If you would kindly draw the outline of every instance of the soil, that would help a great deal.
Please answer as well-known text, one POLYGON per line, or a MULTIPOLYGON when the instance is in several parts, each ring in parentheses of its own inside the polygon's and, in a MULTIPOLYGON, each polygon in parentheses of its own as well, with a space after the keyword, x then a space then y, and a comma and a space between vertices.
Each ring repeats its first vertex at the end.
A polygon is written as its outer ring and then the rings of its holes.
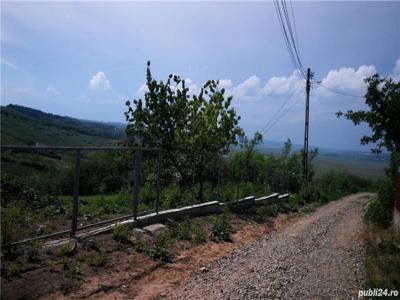
MULTIPOLYGON (((328 279, 332 281, 327 288, 337 289, 342 292, 330 292, 340 298, 351 289, 357 288, 362 281, 362 272, 350 272, 348 268, 360 269, 359 262, 362 256, 362 243, 359 237, 361 225, 361 207, 372 194, 363 193, 354 195, 331 203, 310 214, 299 212, 279 216, 264 223, 256 223, 251 216, 232 214, 231 221, 234 231, 231 242, 216 243, 211 241, 198 245, 185 241, 176 242, 169 250, 174 256, 173 261, 167 264, 150 259, 146 254, 135 251, 132 247, 116 242, 110 234, 101 235, 79 247, 75 254, 70 257, 59 258, 51 254, 42 254, 40 262, 30 263, 18 276, 4 276, 2 271, 1 292, 2 299, 155 299, 167 297, 177 299, 220 299, 293 298, 318 298, 325 290, 328 279), (107 253, 106 265, 96 267, 89 265, 86 260, 87 256, 99 254, 93 249, 100 249, 107 253), (65 269, 80 270, 72 277, 65 269), (330 268, 320 268, 318 263, 324 264, 330 268), (302 290, 300 284, 307 283, 302 290)), ((212 216, 200 218, 206 228, 210 224, 212 216)), ((148 235, 142 237, 147 244, 152 242, 152 238, 148 235)))

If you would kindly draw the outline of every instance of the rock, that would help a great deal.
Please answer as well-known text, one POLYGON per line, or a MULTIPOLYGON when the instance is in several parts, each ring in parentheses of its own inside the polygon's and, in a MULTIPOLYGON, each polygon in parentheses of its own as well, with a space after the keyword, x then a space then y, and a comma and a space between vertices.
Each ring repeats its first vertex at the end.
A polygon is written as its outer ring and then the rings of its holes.
POLYGON ((133 230, 136 234, 140 235, 144 235, 146 232, 146 231, 140 228, 134 228, 133 230))
POLYGON ((206 267, 202 267, 201 269, 200 267, 200 272, 204 272, 203 273, 207 271, 207 268, 206 267))
POLYGON ((153 224, 142 228, 144 229, 142 230, 146 231, 152 235, 156 235, 161 232, 168 230, 168 229, 165 225, 158 223, 157 224, 153 224))

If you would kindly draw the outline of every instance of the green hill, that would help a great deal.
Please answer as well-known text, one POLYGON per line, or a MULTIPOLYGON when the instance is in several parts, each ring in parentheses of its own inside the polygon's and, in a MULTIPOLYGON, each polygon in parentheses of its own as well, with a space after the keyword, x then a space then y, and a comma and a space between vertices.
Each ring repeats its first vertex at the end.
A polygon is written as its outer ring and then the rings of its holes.
POLYGON ((113 144, 118 140, 125 138, 124 128, 115 124, 108 124, 99 122, 82 120, 61 116, 22 106, 9 104, 11 105, 1 106, 1 145, 32 145, 67 146, 105 146, 113 144))

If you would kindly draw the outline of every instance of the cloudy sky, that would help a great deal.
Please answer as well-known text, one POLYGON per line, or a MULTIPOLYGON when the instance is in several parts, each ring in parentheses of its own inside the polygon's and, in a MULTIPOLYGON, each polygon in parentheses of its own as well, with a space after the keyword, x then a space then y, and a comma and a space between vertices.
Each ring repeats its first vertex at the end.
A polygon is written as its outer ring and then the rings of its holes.
MULTIPOLYGON (((302 143, 304 131, 304 81, 291 64, 280 29, 273 2, 112 2, 1 2, 1 105, 12 103, 33 107, 49 112, 85 119, 124 122, 125 100, 140 97, 144 90, 146 61, 151 59, 154 78, 164 79, 171 73, 178 74, 190 83, 193 93, 208 79, 218 79, 234 98, 233 102, 242 118, 241 125, 250 136, 257 130, 264 131, 266 140, 282 141, 289 137, 296 143, 302 143), (281 115, 276 112, 286 103, 281 115)), ((314 72, 316 81, 321 81, 324 86, 352 96, 362 96, 365 90, 364 77, 377 73, 400 79, 400 2, 293 2, 293 8, 303 64, 314 72)), ((364 108, 362 98, 337 95, 315 83, 311 93, 310 130, 310 144, 319 146, 346 149, 370 149, 359 145, 359 137, 368 131, 366 127, 355 128, 349 121, 336 119, 335 111, 364 108)))

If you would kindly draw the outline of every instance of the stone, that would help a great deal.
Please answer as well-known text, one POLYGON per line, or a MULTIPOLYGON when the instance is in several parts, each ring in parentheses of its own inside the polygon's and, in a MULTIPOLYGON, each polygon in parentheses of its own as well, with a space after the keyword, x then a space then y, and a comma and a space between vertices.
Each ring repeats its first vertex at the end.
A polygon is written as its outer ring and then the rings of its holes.
POLYGON ((157 223, 155 224, 150 225, 142 228, 144 229, 142 230, 146 231, 152 235, 157 235, 157 234, 167 230, 169 229, 164 225, 160 223, 157 223))

